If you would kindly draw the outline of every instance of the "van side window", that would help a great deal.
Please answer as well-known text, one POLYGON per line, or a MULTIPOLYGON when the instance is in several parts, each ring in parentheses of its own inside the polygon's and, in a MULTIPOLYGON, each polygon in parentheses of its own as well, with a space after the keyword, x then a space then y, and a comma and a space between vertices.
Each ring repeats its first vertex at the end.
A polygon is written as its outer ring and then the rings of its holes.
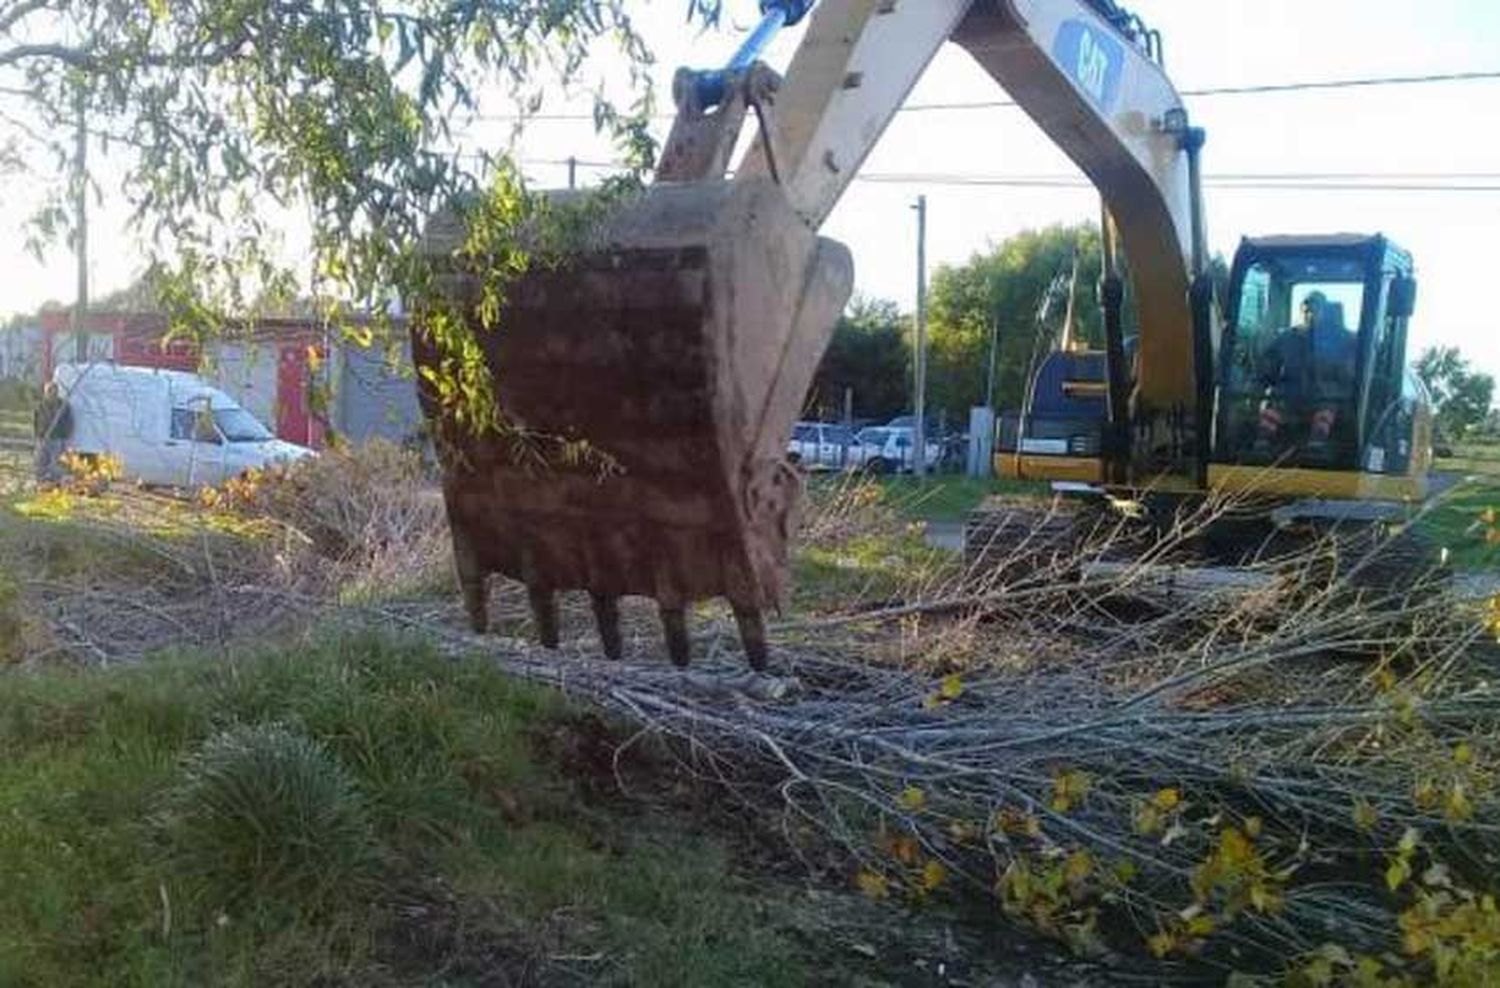
POLYGON ((171 438, 202 443, 219 444, 221 441, 210 413, 192 408, 174 408, 172 412, 171 425, 171 438))

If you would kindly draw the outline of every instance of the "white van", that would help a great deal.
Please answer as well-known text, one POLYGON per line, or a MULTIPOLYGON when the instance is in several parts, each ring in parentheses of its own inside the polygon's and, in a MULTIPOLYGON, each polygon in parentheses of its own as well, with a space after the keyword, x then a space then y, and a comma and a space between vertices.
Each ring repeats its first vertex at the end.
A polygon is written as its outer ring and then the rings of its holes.
POLYGON ((216 485, 249 469, 260 468, 313 455, 313 450, 280 440, 231 397, 195 375, 184 372, 93 363, 59 365, 52 376, 60 394, 69 404, 73 426, 65 447, 81 454, 111 454, 122 462, 125 477, 148 484, 189 488, 216 485))

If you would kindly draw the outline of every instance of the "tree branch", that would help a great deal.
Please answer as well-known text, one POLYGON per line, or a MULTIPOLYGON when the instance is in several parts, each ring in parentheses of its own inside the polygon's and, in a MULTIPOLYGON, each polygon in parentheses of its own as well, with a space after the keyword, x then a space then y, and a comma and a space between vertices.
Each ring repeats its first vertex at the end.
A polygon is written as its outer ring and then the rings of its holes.
POLYGON ((89 68, 96 64, 96 60, 87 52, 82 49, 58 44, 25 44, 6 50, 0 50, 0 68, 31 59, 48 59, 83 69, 89 68))
POLYGON ((48 0, 19 0, 21 1, 0 13, 0 32, 7 32, 17 23, 28 15, 46 6, 48 0))

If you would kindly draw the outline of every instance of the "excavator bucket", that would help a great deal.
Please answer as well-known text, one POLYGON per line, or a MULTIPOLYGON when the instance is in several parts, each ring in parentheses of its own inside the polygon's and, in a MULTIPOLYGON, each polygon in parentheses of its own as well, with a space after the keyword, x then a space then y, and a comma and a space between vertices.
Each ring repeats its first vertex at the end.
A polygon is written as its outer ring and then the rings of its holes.
MULTIPOLYGON (((680 666, 691 657, 685 610, 694 601, 725 596, 733 607, 750 664, 761 669, 766 659, 763 613, 780 601, 787 584, 788 543, 795 530, 802 481, 785 457, 786 443, 833 326, 852 289, 852 262, 846 247, 815 235, 770 178, 655 185, 606 219, 590 247, 561 265, 531 270, 508 286, 497 330, 477 332, 504 420, 545 441, 585 442, 593 456, 581 466, 537 462, 534 447, 503 433, 478 437, 453 424, 424 387, 424 408, 442 437, 445 499, 465 606, 476 631, 487 627, 485 580, 496 572, 526 584, 539 639, 550 648, 559 640, 557 593, 576 589, 590 593, 603 651, 614 659, 622 653, 618 598, 635 594, 657 600, 670 656, 680 666)), ((418 325, 412 339, 417 366, 437 369, 443 357, 418 325)), ((458 274, 450 282, 458 300, 474 302, 477 280, 458 274)), ((436 225, 429 238, 442 251, 442 233, 436 225)))

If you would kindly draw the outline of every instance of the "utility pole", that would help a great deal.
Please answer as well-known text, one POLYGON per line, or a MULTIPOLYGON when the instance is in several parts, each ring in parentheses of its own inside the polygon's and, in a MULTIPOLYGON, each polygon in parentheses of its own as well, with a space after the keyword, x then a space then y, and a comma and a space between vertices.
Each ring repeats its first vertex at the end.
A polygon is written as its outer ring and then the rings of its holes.
POLYGON ((89 294, 88 273, 87 165, 88 135, 86 113, 86 91, 81 82, 75 94, 75 156, 73 180, 76 218, 75 238, 76 280, 75 304, 72 316, 72 328, 75 339, 75 358, 77 363, 86 364, 89 359, 88 335, 86 321, 89 294))
POLYGON ((577 160, 575 156, 570 155, 567 160, 568 176, 568 189, 576 189, 576 176, 577 160))
POLYGON ((997 353, 999 338, 999 314, 997 309, 991 312, 991 321, 989 337, 988 358, 985 399, 984 407, 993 410, 995 397, 997 362, 997 353))
POLYGON ((914 474, 920 478, 926 475, 925 423, 927 282, 926 277, 926 231, 927 203, 925 195, 919 195, 915 207, 918 219, 917 242, 917 280, 914 406, 913 467, 914 474))

